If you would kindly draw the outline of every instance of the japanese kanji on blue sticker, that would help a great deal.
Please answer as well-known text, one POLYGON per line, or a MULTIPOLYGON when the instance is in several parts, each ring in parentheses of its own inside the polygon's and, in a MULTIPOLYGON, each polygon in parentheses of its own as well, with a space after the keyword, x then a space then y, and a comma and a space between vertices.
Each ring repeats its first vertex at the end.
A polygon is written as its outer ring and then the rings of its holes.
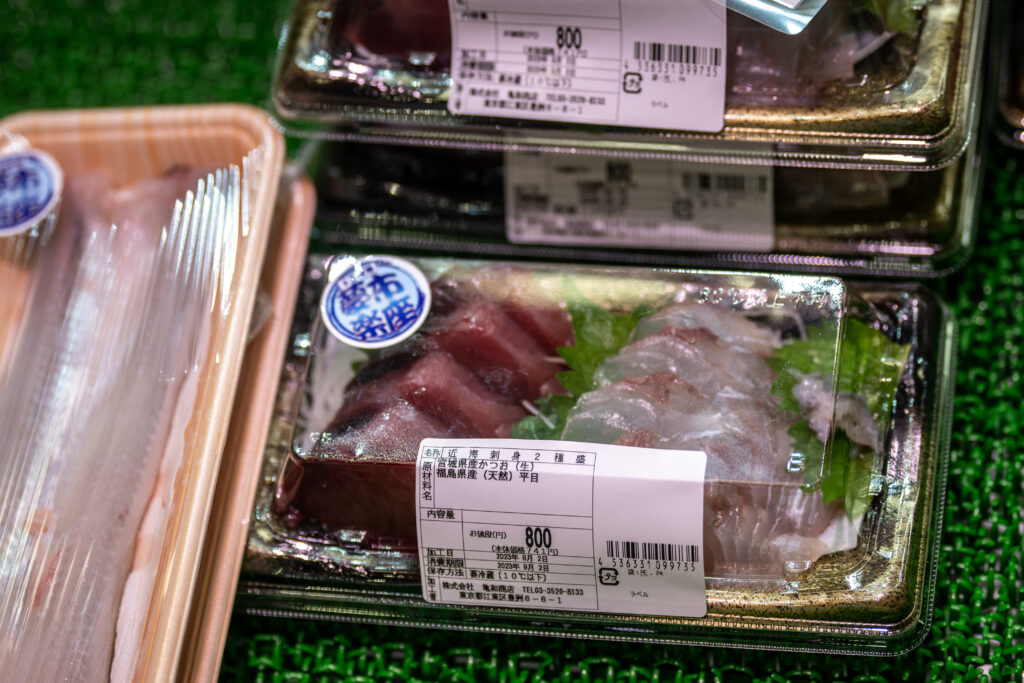
POLYGON ((422 275, 413 265, 403 260, 386 257, 370 257, 355 263, 332 282, 326 291, 323 302, 324 319, 332 333, 347 343, 358 346, 377 347, 399 342, 414 332, 429 313, 430 296, 429 287, 422 275))
POLYGON ((19 232, 27 227, 32 223, 45 217, 58 197, 60 188, 59 173, 51 163, 34 150, 0 158, 0 235, 19 232))

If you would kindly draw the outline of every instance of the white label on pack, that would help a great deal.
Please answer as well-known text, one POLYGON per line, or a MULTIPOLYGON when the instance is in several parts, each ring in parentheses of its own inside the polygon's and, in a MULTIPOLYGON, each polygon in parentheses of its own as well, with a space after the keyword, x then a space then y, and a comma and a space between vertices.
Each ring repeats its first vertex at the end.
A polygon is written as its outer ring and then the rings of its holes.
POLYGON ((502 439, 424 439, 417 458, 418 540, 423 596, 430 603, 692 617, 706 615, 703 545, 703 480, 707 456, 701 451, 673 451, 575 442, 502 439))
POLYGON ((771 167, 640 159, 627 160, 589 156, 510 151, 505 154, 505 197, 507 238, 513 243, 693 250, 769 251, 774 247, 773 175, 771 167))
POLYGON ((452 84, 447 106, 451 113, 676 130, 718 132, 723 128, 726 72, 726 7, 713 0, 454 0, 450 0, 452 28, 452 84))

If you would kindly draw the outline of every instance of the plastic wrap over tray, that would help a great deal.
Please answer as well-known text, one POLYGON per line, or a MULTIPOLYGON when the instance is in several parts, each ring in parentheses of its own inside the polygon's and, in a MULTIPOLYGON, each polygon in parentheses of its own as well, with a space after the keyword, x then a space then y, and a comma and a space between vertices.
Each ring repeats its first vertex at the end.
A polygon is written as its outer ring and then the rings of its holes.
POLYGON ((928 623, 947 419, 950 325, 939 302, 919 288, 854 287, 834 278, 436 259, 416 259, 431 285, 433 308, 419 332, 399 344, 367 353, 346 345, 325 330, 315 307, 325 282, 355 261, 351 258, 312 260, 281 385, 243 573, 243 603, 260 612, 297 612, 409 623, 438 623, 457 627, 753 646, 890 652, 911 647, 928 623), (418 597, 414 461, 422 438, 551 438, 559 440, 705 452, 708 459, 704 485, 703 540, 708 611, 703 619, 597 616, 427 605, 418 597))
POLYGON ((965 263, 974 244, 980 160, 973 147, 955 163, 937 171, 921 172, 702 164, 532 152, 493 152, 377 145, 323 144, 316 173, 320 202, 314 239, 319 249, 380 249, 496 258, 513 257, 720 268, 735 267, 824 273, 932 277, 948 273, 965 263), (737 221, 734 206, 768 206, 737 221), (523 238, 512 231, 529 220, 532 232, 523 238))
POLYGON ((273 93, 274 104, 290 133, 351 140, 390 141, 483 149, 506 148, 571 151, 585 149, 608 155, 674 156, 713 161, 773 161, 784 164, 847 167, 931 169, 948 164, 964 150, 974 131, 986 0, 931 0, 926 3, 830 0, 798 35, 789 35, 729 11, 723 61, 726 71, 724 127, 720 133, 692 133, 603 126, 451 114, 446 108, 451 86, 451 27, 448 2, 353 2, 345 0, 297 0, 283 38, 273 93))
POLYGON ((4 435, 0 487, 0 671, 13 680, 170 680, 174 676, 202 535, 237 377, 283 154, 283 142, 265 114, 241 105, 24 113, 0 121, 0 127, 56 160, 64 177, 58 217, 51 228, 0 239, 0 290, 6 303, 0 311, 0 430, 4 435))

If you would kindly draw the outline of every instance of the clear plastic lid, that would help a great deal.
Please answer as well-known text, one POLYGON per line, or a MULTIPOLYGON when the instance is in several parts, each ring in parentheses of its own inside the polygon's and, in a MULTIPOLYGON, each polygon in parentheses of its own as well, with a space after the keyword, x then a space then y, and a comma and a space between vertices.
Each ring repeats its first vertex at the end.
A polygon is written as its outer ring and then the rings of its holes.
POLYGON ((376 140, 482 149, 590 150, 609 155, 676 156, 708 161, 764 162, 839 167, 930 169, 948 164, 965 149, 974 129, 985 0, 932 0, 927 3, 863 3, 858 0, 830 0, 803 31, 791 36, 730 11, 727 16, 725 116, 721 133, 702 134, 563 123, 452 115, 446 108, 450 88, 451 30, 447 1, 361 3, 342 0, 298 0, 283 40, 272 98, 290 133, 354 140, 376 140))
POLYGON ((173 678, 195 579, 195 571, 244 347, 284 151, 283 139, 259 109, 235 105, 25 112, 0 120, 0 130, 23 142, 13 155, 0 154, 8 200, 2 208, 48 207, 47 193, 60 194, 59 212, 38 212, 39 223, 15 235, 0 237, 0 431, 5 435, 0 468, 0 669, 7 680, 149 680, 173 678), (48 177, 40 157, 60 166, 61 175, 48 177))
POLYGON ((322 251, 352 248, 495 257, 537 258, 704 267, 753 268, 931 277, 950 272, 965 262, 973 243, 980 163, 973 149, 945 169, 924 172, 730 165, 548 153, 493 152, 381 145, 324 143, 315 172, 320 200, 314 244, 322 251))
POLYGON ((996 72, 993 76, 993 82, 997 83, 998 99, 998 115, 995 126, 998 136, 1009 145, 1019 148, 1024 148, 1024 49, 1019 38, 1024 32, 1024 9, 1019 2, 997 3, 992 12, 993 38, 993 67, 996 72))
POLYGON ((937 393, 949 399, 933 353, 949 340, 938 302, 914 290, 857 291, 835 278, 585 266, 415 259, 429 283, 433 303, 421 330, 396 345, 366 353, 328 333, 317 305, 325 282, 359 262, 355 256, 311 266, 283 381, 246 561, 248 585, 259 608, 350 613, 352 596, 376 583, 379 601, 359 608, 404 622, 451 618, 462 608, 424 605, 417 593, 416 478, 414 464, 422 438, 514 438, 558 440, 704 452, 708 457, 704 483, 703 544, 707 616, 699 619, 578 615, 472 608, 467 618, 493 631, 520 627, 527 618, 542 631, 572 622, 574 632, 607 633, 617 625, 641 629, 615 637, 823 650, 860 639, 857 649, 885 652, 907 646, 924 632, 932 586, 930 568, 939 520, 933 513, 944 448, 933 436, 949 425, 931 411, 937 393), (403 618, 388 609, 399 602, 406 608, 403 618))

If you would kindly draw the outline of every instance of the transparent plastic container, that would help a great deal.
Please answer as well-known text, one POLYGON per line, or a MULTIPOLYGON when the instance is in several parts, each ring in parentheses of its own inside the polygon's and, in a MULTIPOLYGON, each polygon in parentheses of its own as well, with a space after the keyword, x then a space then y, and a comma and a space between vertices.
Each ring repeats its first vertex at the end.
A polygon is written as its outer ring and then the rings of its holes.
POLYGON ((996 118, 995 127, 998 137, 1007 144, 1020 149, 1024 149, 1024 47, 1019 39, 1024 33, 1024 9, 1019 2, 1005 2, 993 9, 993 60, 996 71, 993 79, 998 93, 998 114, 996 118))
POLYGON ((311 257, 279 389, 240 584, 239 604, 251 612, 483 631, 794 650, 898 654, 919 644, 930 623, 948 452, 955 325, 942 302, 916 284, 855 284, 828 277, 430 259, 415 260, 431 283, 434 305, 421 331, 401 344, 367 354, 341 343, 324 329, 317 305, 326 282, 354 260, 311 257), (661 448, 697 448, 709 455, 704 484, 703 543, 707 613, 702 619, 429 604, 422 598, 417 557, 415 458, 421 438, 538 437, 661 448), (582 353, 603 349, 589 370, 583 371, 563 343, 582 353), (563 414, 548 410, 567 387, 573 405, 563 414), (593 373, 582 390, 559 372, 593 373), (600 330, 620 329, 614 343, 600 330))
POLYGON ((0 670, 6 680, 171 680, 180 658, 192 596, 203 592, 196 573, 258 287, 284 155, 284 140, 264 111, 236 104, 23 112, 0 120, 0 129, 53 156, 65 177, 57 224, 51 230, 0 238, 0 381, 5 389, 0 414, 5 443, 0 468, 4 491, 0 505, 0 642, 0 670))
POLYGON ((452 115, 446 107, 450 83, 450 25, 447 2, 298 0, 282 41, 272 99, 289 132, 351 140, 378 140, 483 149, 593 150, 605 154, 672 155, 707 161, 772 161, 785 164, 848 167, 935 169, 949 163, 965 149, 972 134, 986 0, 934 0, 917 4, 889 3, 905 9, 884 20, 857 0, 830 0, 803 31, 792 37, 730 11, 727 20, 725 120, 721 133, 701 134, 452 115))
MULTIPOLYGON (((745 169, 691 164, 684 169, 649 160, 606 160, 596 157, 544 154, 549 170, 559 165, 614 164, 629 171, 628 195, 623 206, 605 200, 605 193, 617 193, 624 184, 590 175, 577 183, 575 210, 590 211, 589 219, 623 221, 635 234, 635 242, 603 233, 584 240, 578 233, 522 239, 511 234, 509 200, 517 195, 507 190, 509 157, 499 152, 331 143, 324 146, 316 175, 320 204, 314 241, 320 249, 369 248, 474 256, 557 259, 703 267, 729 267, 933 277, 953 271, 965 262, 973 246, 980 162, 973 150, 945 169, 927 172, 763 167, 769 177, 772 209, 762 216, 761 237, 731 249, 724 243, 675 240, 669 228, 658 225, 660 243, 651 237, 638 204, 657 174, 729 176, 745 169), (582 195, 589 189, 591 205, 582 195)), ((737 193, 677 193, 680 197, 729 201, 750 193, 749 187, 737 193)), ((677 197, 667 188, 654 199, 666 207, 677 197)), ((556 201, 549 175, 544 200, 551 207, 556 201)))

